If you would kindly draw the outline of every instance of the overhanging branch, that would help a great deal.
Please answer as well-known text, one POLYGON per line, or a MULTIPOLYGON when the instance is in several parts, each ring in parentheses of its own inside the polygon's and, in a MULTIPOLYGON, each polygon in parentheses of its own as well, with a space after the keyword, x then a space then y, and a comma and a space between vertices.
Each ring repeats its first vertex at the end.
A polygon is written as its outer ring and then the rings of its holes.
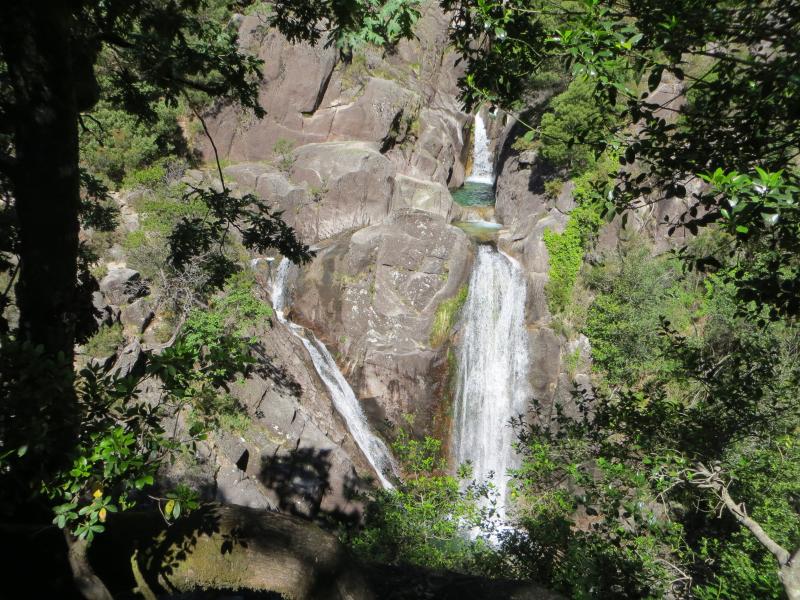
POLYGON ((691 482, 699 488, 710 489, 739 522, 751 532, 756 538, 776 559, 781 567, 796 559, 800 553, 800 548, 793 556, 766 533, 759 523, 748 516, 744 503, 737 504, 730 495, 729 490, 730 482, 723 482, 722 471, 718 466, 714 466, 710 469, 700 462, 692 472, 691 482))

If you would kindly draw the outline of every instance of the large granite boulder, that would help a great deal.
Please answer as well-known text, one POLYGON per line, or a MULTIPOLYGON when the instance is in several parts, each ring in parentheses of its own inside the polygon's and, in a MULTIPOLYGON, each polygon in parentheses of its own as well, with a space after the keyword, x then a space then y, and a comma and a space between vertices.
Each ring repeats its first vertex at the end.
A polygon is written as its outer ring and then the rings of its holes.
MULTIPOLYGON (((208 121, 212 136, 222 156, 233 160, 268 160, 272 158, 275 145, 280 140, 302 143, 326 140, 326 135, 310 135, 304 132, 304 114, 313 114, 322 102, 337 61, 337 50, 322 43, 314 46, 304 42, 293 44, 275 30, 265 29, 262 21, 255 15, 241 19, 239 31, 241 46, 256 54, 264 61, 263 78, 258 100, 268 115, 260 121, 234 104, 218 107, 208 121)), ((212 148, 205 139, 200 138, 202 149, 208 159, 214 158, 212 148)))
POLYGON ((396 167, 380 153, 374 145, 361 142, 330 142, 322 144, 310 144, 295 150, 295 160, 291 174, 292 181, 307 185, 309 190, 318 192, 316 200, 297 221, 301 232, 310 225, 315 229, 315 239, 326 239, 340 232, 381 222, 390 213, 396 167), (302 222, 311 220, 310 224, 302 222))
MULTIPOLYGON (((414 177, 428 178, 453 188, 464 184, 466 165, 470 149, 465 131, 470 120, 453 102, 453 106, 437 108, 426 107, 420 111, 418 123, 418 133, 414 143, 408 150, 401 148, 402 154, 398 161, 405 165, 405 171, 414 177)), ((399 156, 396 149, 391 155, 399 156)))
POLYGON ((398 210, 408 208, 426 211, 441 216, 448 222, 460 218, 462 211, 459 206, 455 204, 448 189, 441 183, 418 179, 403 175, 398 175, 395 179, 395 183, 391 206, 392 210, 398 210))
POLYGON ((337 104, 327 110, 322 111, 307 120, 304 130, 329 140, 360 140, 380 143, 382 147, 387 148, 406 139, 409 127, 416 117, 421 100, 417 94, 394 81, 370 76, 361 94, 351 103, 337 104))
POLYGON ((345 231, 381 222, 387 218, 391 210, 394 188, 395 166, 379 152, 374 144, 362 142, 330 142, 302 146, 294 151, 290 172, 281 171, 272 166, 259 163, 243 163, 225 169, 224 175, 239 193, 252 193, 283 211, 283 218, 306 243, 314 243, 345 231))
POLYGON ((496 183, 496 195, 495 214, 497 219, 508 227, 513 227, 523 220, 532 217, 540 217, 547 213, 553 204, 546 195, 544 187, 545 177, 551 172, 541 159, 536 150, 529 150, 518 154, 511 155, 504 161, 496 183))
POLYGON ((439 216, 418 209, 395 212, 386 223, 341 236, 321 249, 313 262, 303 269, 296 284, 292 313, 295 320, 313 329, 335 354, 374 426, 379 427, 385 418, 398 424, 406 414, 415 414, 418 432, 430 432, 441 406, 445 351, 431 346, 431 331, 438 306, 445 300, 454 296, 468 280, 472 258, 472 246, 466 235, 439 216))
POLYGON ((105 277, 99 282, 99 288, 108 303, 119 306, 132 302, 136 299, 145 295, 148 293, 148 288, 141 278, 140 273, 132 269, 124 267, 111 269, 105 277))

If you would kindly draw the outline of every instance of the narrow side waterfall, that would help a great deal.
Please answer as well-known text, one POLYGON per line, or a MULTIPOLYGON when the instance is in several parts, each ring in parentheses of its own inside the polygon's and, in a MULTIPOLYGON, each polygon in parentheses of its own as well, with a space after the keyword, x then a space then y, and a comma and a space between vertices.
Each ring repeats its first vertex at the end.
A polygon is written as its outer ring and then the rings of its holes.
POLYGON ((467 182, 482 183, 491 185, 494 183, 493 160, 490 152, 488 135, 484 121, 479 110, 475 117, 473 160, 472 174, 466 180, 467 182))
POLYGON ((385 490, 393 487, 386 475, 397 475, 396 464, 386 444, 371 432, 365 415, 353 391, 336 364, 335 360, 322 342, 311 332, 285 318, 284 311, 286 300, 286 284, 291 262, 284 257, 279 265, 272 283, 271 296, 273 307, 279 321, 287 326, 294 336, 300 339, 309 354, 315 369, 327 388, 335 408, 344 419, 352 436, 376 473, 385 490))
POLYGON ((487 244, 479 247, 476 264, 471 276, 468 295, 463 311, 463 334, 459 355, 453 439, 453 454, 457 465, 470 460, 476 480, 486 480, 491 473, 498 492, 498 508, 502 517, 508 494, 508 470, 519 465, 512 446, 516 438, 508 421, 525 412, 529 395, 527 382, 528 354, 527 334, 524 317, 526 286, 524 274, 515 261, 487 244))

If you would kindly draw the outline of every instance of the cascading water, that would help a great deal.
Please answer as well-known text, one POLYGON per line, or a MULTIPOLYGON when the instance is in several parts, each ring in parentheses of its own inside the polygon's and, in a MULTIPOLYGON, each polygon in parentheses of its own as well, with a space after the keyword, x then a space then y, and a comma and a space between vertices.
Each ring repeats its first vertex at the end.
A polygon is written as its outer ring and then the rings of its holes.
POLYGON ((494 183, 493 162, 489 147, 489 140, 485 124, 480 112, 475 115, 474 145, 473 150, 473 164, 472 173, 466 180, 467 182, 480 183, 491 185, 494 183))
POLYGON ((309 331, 285 318, 284 311, 286 300, 286 285, 291 263, 284 257, 279 265, 272 283, 271 296, 273 307, 279 321, 287 326, 291 333, 301 340, 308 353, 317 372, 327 388, 336 409, 344 419, 351 434, 359 447, 375 471, 383 487, 388 490, 393 487, 386 474, 397 475, 396 464, 386 444, 371 432, 365 415, 352 389, 345 379, 325 345, 309 331))
POLYGON ((475 480, 486 481, 491 473, 498 493, 498 512, 503 516, 508 488, 507 470, 518 465, 518 458, 513 448, 515 434, 509 424, 511 419, 525 413, 528 397, 528 349, 525 316, 526 281, 520 266, 512 259, 489 245, 481 245, 470 281, 468 296, 462 312, 463 331, 459 355, 453 439, 453 453, 457 464, 471 461, 475 480))

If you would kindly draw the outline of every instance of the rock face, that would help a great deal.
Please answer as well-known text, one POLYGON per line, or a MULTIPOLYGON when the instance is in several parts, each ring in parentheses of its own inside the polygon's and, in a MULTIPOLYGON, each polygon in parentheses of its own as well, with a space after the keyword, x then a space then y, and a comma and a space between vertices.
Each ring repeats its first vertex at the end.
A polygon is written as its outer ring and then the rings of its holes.
POLYGON ((165 475, 173 481, 193 481, 194 487, 207 490, 205 498, 252 508, 270 509, 312 518, 325 514, 356 518, 361 507, 351 499, 351 493, 364 487, 374 474, 350 435, 344 422, 332 406, 323 383, 319 379, 300 342, 280 323, 276 321, 259 335, 258 364, 253 373, 243 381, 231 386, 230 392, 241 404, 242 414, 247 416, 246 426, 235 431, 220 429, 198 454, 194 464, 178 465, 165 475))
POLYGON ((471 265, 471 244, 462 231, 447 224, 441 217, 417 209, 394 212, 386 223, 341 236, 320 250, 315 260, 301 272, 296 285, 292 310, 293 319, 317 331, 332 350, 338 350, 340 363, 373 424, 378 425, 386 418, 398 424, 405 414, 416 414, 420 430, 430 430, 441 393, 443 360, 442 351, 431 347, 431 330, 437 308, 441 302, 456 295, 468 279, 471 265))
MULTIPOLYGON (((275 30, 265 30, 257 16, 243 17, 240 23, 240 43, 266 61, 259 100, 268 113, 264 119, 256 120, 231 106, 223 107, 209 117, 210 131, 223 157, 235 161, 274 161, 276 144, 283 139, 297 146, 330 141, 358 141, 374 143, 405 174, 434 181, 453 187, 462 183, 467 155, 465 131, 471 118, 462 112, 458 101, 456 57, 448 48, 447 27, 450 19, 431 1, 425 5, 413 39, 400 42, 392 54, 370 48, 356 54, 348 64, 340 61, 336 50, 321 41, 318 45, 292 44, 275 30)), ((212 158, 211 147, 203 140, 199 140, 208 159, 212 158)))
POLYGON ((379 151, 377 144, 364 142, 329 142, 304 145, 293 151, 291 169, 284 172, 263 163, 242 163, 225 169, 226 184, 235 185, 239 193, 253 193, 263 199, 273 203, 282 210, 284 219, 307 244, 331 238, 341 233, 385 222, 395 210, 413 208, 439 215, 449 222, 460 215, 460 209, 453 202, 450 192, 443 184, 398 174, 395 164, 379 151))
POLYGON ((121 308, 120 320, 123 325, 127 325, 134 329, 137 333, 143 332, 149 325, 155 316, 150 302, 145 298, 138 298, 129 304, 121 308))
MULTIPOLYGON (((220 107, 205 119, 222 157, 235 163, 224 170, 225 182, 239 194, 252 193, 275 206, 305 242, 321 249, 318 258, 299 275, 293 317, 328 344, 375 426, 388 417, 397 422, 405 413, 419 413, 420 429, 429 430, 436 412, 445 370, 443 350, 430 348, 432 320, 440 303, 453 296, 468 279, 472 247, 465 234, 448 224, 462 215, 447 189, 461 185, 465 176, 472 118, 463 112, 458 98, 459 66, 449 47, 448 30, 450 19, 435 2, 424 2, 413 39, 400 41, 391 52, 367 46, 346 62, 326 45, 292 44, 274 30, 264 29, 257 16, 242 17, 239 22, 241 45, 266 61, 259 101, 269 114, 257 121, 231 106, 220 107)), ((353 443, 345 433, 330 446, 330 433, 324 429, 317 447, 328 450, 353 443)), ((294 431, 284 417, 289 414, 287 407, 269 417, 283 430, 294 431)), ((207 159, 213 156, 203 140, 198 140, 207 159)), ((296 348, 285 357, 304 354, 296 348)), ((357 448, 346 450, 360 457, 357 448)))

